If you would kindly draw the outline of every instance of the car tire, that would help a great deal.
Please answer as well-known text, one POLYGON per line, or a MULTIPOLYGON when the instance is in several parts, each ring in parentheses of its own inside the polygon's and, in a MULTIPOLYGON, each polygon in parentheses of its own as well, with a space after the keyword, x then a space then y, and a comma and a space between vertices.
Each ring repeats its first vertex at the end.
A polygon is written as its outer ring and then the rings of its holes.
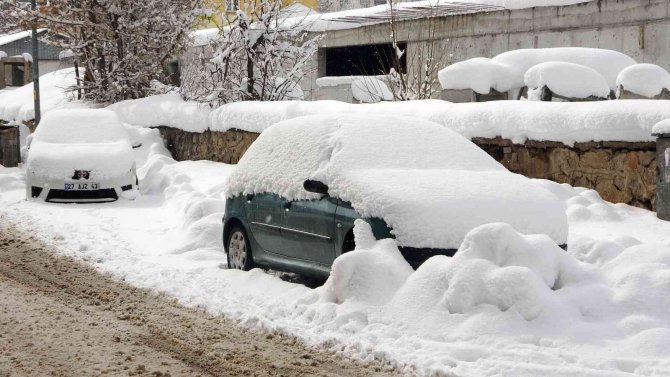
POLYGON ((231 229, 227 238, 226 243, 227 261, 229 269, 239 269, 245 271, 251 270, 254 266, 253 258, 249 240, 246 232, 242 226, 234 225, 231 229))

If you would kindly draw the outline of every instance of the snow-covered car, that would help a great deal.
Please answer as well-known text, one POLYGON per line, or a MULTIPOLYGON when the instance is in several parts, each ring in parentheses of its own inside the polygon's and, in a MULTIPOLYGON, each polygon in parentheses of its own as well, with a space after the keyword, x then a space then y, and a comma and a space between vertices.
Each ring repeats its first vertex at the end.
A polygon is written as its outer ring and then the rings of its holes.
POLYGON ((395 238, 405 259, 415 268, 433 255, 454 255, 469 231, 483 224, 500 222, 509 224, 523 234, 545 234, 564 248, 567 242, 568 226, 564 203, 553 194, 524 176, 512 173, 464 137, 433 122, 415 118, 379 115, 318 115, 290 119, 271 126, 253 143, 227 180, 223 238, 230 268, 247 270, 257 265, 306 274, 327 276, 335 257, 354 248, 353 223, 360 218, 369 222, 376 238, 395 238))
POLYGON ((51 111, 45 114, 35 132, 30 138, 26 153, 26 194, 28 199, 37 198, 53 202, 98 202, 113 201, 121 197, 132 199, 138 194, 138 182, 130 138, 116 114, 112 111, 100 109, 69 109, 51 111))

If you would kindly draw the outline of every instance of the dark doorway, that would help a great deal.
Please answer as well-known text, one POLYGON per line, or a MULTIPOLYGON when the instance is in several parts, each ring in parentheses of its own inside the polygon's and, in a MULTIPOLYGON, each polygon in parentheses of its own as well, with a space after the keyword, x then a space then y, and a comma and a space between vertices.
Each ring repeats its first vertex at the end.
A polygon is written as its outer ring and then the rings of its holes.
MULTIPOLYGON (((393 66, 393 61, 395 52, 391 43, 384 44, 364 45, 328 48, 324 48, 323 52, 325 59, 325 76, 346 76, 369 75, 379 75, 388 74, 393 66)), ((400 60, 400 73, 406 73, 406 54, 403 54, 400 60)), ((406 47, 406 43, 398 43, 398 47, 405 52, 406 47)))
POLYGON ((22 86, 25 84, 24 81, 24 65, 22 64, 11 64, 11 86, 22 86))

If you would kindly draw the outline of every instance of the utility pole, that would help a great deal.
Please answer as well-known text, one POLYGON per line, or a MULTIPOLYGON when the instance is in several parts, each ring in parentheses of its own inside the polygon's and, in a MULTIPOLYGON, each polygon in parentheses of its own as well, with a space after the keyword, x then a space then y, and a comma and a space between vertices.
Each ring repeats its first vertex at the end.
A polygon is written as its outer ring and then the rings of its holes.
MULTIPOLYGON (((33 17, 32 26, 32 58, 33 60, 31 64, 32 69, 32 73, 34 92, 34 108, 35 116, 34 121, 36 126, 39 124, 41 117, 40 101, 39 80, 39 67, 38 69, 39 62, 38 49, 37 30, 37 26, 36 17, 33 17)), ((36 0, 31 0, 31 8, 34 14, 36 10, 36 0)))

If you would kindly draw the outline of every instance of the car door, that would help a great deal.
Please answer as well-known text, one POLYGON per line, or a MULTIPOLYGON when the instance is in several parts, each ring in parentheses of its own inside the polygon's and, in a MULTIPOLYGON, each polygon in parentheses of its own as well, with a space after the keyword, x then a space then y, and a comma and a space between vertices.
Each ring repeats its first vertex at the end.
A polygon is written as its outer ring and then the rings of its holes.
POLYGON ((302 260, 314 262, 325 265, 331 265, 335 257, 335 214, 337 207, 337 200, 327 197, 319 200, 300 200, 286 203, 284 213, 284 224, 282 228, 283 236, 283 244, 282 248, 288 255, 302 260))
POLYGON ((280 253, 282 244, 282 235, 281 231, 283 219, 283 201, 278 195, 269 193, 250 195, 246 197, 250 204, 250 214, 249 218, 253 236, 257 243, 266 251, 276 253, 280 253))

